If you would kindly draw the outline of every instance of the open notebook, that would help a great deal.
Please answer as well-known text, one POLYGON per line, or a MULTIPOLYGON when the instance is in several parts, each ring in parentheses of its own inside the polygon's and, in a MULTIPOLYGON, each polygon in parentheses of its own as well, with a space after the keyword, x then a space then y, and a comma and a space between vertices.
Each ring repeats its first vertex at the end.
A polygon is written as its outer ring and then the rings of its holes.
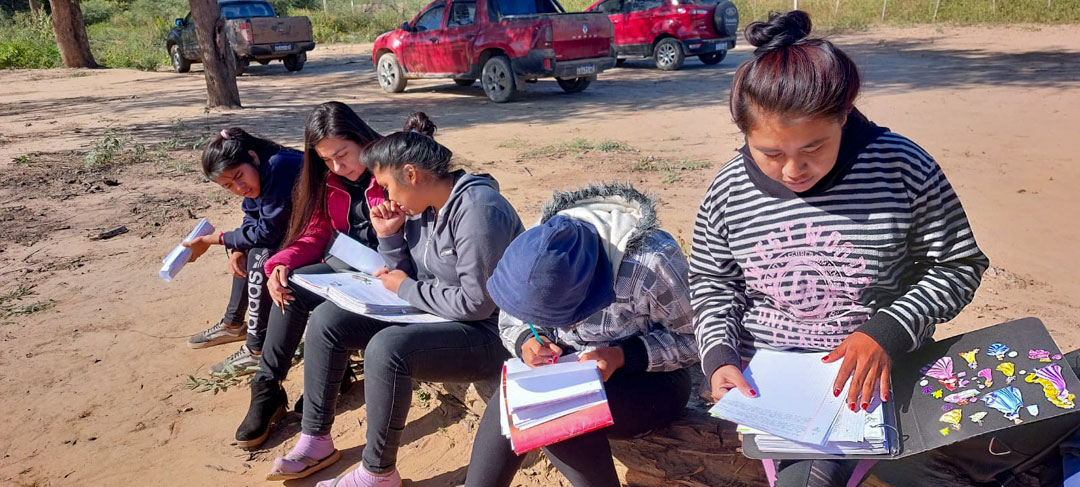
POLYGON ((328 254, 358 272, 351 271, 319 274, 291 274, 290 281, 333 302, 341 308, 354 313, 372 317, 384 321, 404 323, 431 323, 446 322, 446 319, 424 312, 399 297, 385 288, 380 280, 371 275, 387 265, 377 252, 338 232, 328 254))
POLYGON ((743 450, 747 457, 782 459, 807 458, 861 458, 904 457, 993 432, 1080 411, 1075 405, 1075 391, 1080 390, 1080 383, 1040 319, 1024 318, 926 344, 893 365, 891 401, 875 408, 882 413, 879 422, 874 408, 872 417, 864 418, 863 441, 853 445, 838 433, 848 425, 856 432, 858 423, 842 406, 834 414, 827 404, 835 371, 820 363, 821 354, 800 354, 758 351, 747 370, 748 379, 758 383, 759 398, 747 399, 736 391, 725 395, 712 410, 714 414, 757 430, 744 435, 743 450), (815 426, 829 418, 824 435, 797 436, 807 430, 784 420, 789 415, 799 418, 810 417, 815 426), (779 387, 779 395, 768 392, 779 387), (823 380, 829 387, 820 387, 823 380))
POLYGON ((519 359, 505 361, 499 398, 500 421, 503 434, 509 438, 514 452, 520 454, 613 424, 600 374, 595 361, 578 362, 576 353, 561 357, 556 364, 530 368, 519 359))

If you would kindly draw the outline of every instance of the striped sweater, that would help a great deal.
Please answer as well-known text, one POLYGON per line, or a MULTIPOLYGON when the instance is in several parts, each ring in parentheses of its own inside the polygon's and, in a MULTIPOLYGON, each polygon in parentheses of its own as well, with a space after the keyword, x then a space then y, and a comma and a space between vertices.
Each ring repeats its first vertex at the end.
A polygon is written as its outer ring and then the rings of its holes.
POLYGON ((745 148, 719 171, 706 194, 696 219, 690 268, 691 297, 695 315, 695 332, 706 377, 721 366, 748 360, 757 348, 824 351, 833 349, 855 330, 868 334, 894 358, 912 350, 933 336, 935 325, 952 319, 970 302, 990 262, 978 247, 960 202, 938 164, 914 142, 871 123, 858 115, 845 126, 837 167, 808 193, 796 194, 762 174, 745 148))

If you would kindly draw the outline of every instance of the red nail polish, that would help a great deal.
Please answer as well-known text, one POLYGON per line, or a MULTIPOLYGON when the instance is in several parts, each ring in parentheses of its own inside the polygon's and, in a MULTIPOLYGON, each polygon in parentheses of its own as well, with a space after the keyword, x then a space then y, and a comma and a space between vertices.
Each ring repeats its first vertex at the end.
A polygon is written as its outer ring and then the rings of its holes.
POLYGON ((850 403, 852 404, 849 404, 850 409, 852 412, 856 411, 856 405, 854 403, 850 403))
POLYGON ((826 362, 828 358, 828 355, 825 356, 821 358, 822 362, 826 362))
POLYGON ((756 391, 752 389, 749 392, 751 397, 756 397, 757 395, 756 391))
POLYGON ((888 401, 889 397, 888 393, 885 393, 883 397, 883 401, 886 402, 888 401))
POLYGON ((834 397, 838 397, 841 392, 841 390, 839 389, 834 389, 834 397))
POLYGON ((868 403, 864 403, 866 402, 862 403, 861 407, 864 411, 868 410, 868 403))

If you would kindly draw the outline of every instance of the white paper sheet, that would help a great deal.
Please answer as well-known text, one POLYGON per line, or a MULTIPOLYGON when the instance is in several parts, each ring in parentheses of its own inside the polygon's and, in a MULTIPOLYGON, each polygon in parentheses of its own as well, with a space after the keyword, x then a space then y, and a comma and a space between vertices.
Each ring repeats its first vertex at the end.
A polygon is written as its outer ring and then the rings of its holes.
POLYGON ((743 373, 753 389, 758 393, 758 397, 749 398, 734 389, 725 395, 711 410, 714 415, 784 438, 804 443, 819 445, 823 444, 844 401, 844 396, 837 398, 832 393, 832 386, 842 361, 827 364, 820 362, 825 353, 796 353, 759 350, 743 373))
MULTIPOLYGON (((178 244, 163 260, 163 264, 159 272, 159 276, 165 281, 170 282, 190 260, 192 253, 191 249, 178 244)), ((216 230, 208 221, 205 217, 199 221, 191 232, 184 238, 183 242, 187 242, 199 237, 211 234, 216 230)))
POLYGON ((372 275, 379 269, 386 267, 385 261, 378 252, 364 245, 341 232, 337 232, 335 239, 329 250, 329 254, 339 259, 347 264, 351 267, 366 274, 372 275))

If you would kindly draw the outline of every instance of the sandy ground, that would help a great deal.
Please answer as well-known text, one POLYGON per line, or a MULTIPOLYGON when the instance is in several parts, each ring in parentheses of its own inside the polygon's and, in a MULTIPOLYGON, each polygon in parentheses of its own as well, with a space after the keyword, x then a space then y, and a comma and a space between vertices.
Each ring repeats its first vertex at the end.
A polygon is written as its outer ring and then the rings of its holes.
MULTIPOLYGON (((156 277, 159 261, 200 216, 226 227, 240 220, 238 201, 200 176, 194 147, 226 125, 239 125, 289 144, 300 144, 304 118, 314 104, 329 100, 347 101, 380 132, 396 130, 410 111, 423 109, 441 126, 439 137, 468 169, 493 173, 525 219, 532 221, 551 190, 599 180, 629 180, 659 196, 664 228, 687 239, 706 184, 741 142, 725 108, 731 73, 751 52, 742 45, 719 66, 707 67, 693 60, 679 73, 658 72, 643 60, 606 73, 584 93, 566 96, 551 80, 530 85, 517 103, 492 105, 477 87, 461 88, 439 81, 412 81, 404 94, 386 95, 375 85, 368 45, 319 46, 301 73, 287 73, 280 63, 253 68, 239 80, 243 111, 206 111, 203 75, 109 70, 8 71, 0 73, 0 279, 0 294, 32 286, 30 295, 0 303, 0 468, 0 485, 260 485, 273 457, 287 451, 299 429, 295 418, 274 433, 262 451, 244 452, 231 445, 233 432, 246 410, 248 389, 237 386, 218 394, 192 392, 186 385, 189 372, 205 378, 204 369, 236 349, 231 345, 205 350, 188 350, 184 339, 221 318, 229 282, 224 258, 211 254, 168 284, 156 277), (94 143, 113 139, 121 149, 113 164, 87 170, 83 159, 94 143), (632 149, 609 152, 570 148, 575 138, 622 141, 632 149), (89 238, 123 224, 128 232, 105 241, 89 238)), ((866 80, 858 106, 874 120, 914 139, 938 159, 963 200, 979 242, 994 263, 974 301, 954 322, 938 327, 940 337, 1031 314, 1043 318, 1063 349, 1080 347, 1080 260, 1075 258, 1080 196, 1073 185, 1080 177, 1074 154, 1080 153, 1080 27, 888 29, 833 37, 860 63, 866 80)), ((455 486, 463 480, 475 419, 450 402, 418 393, 399 461, 407 486, 455 486)), ((358 462, 363 443, 363 394, 359 386, 344 398, 334 435, 345 459, 315 478, 286 484, 303 487, 341 472, 358 462)), ((560 482, 542 462, 519 473, 515 484, 537 486, 560 482)), ((293 399, 302 389, 297 370, 285 384, 293 399)))

